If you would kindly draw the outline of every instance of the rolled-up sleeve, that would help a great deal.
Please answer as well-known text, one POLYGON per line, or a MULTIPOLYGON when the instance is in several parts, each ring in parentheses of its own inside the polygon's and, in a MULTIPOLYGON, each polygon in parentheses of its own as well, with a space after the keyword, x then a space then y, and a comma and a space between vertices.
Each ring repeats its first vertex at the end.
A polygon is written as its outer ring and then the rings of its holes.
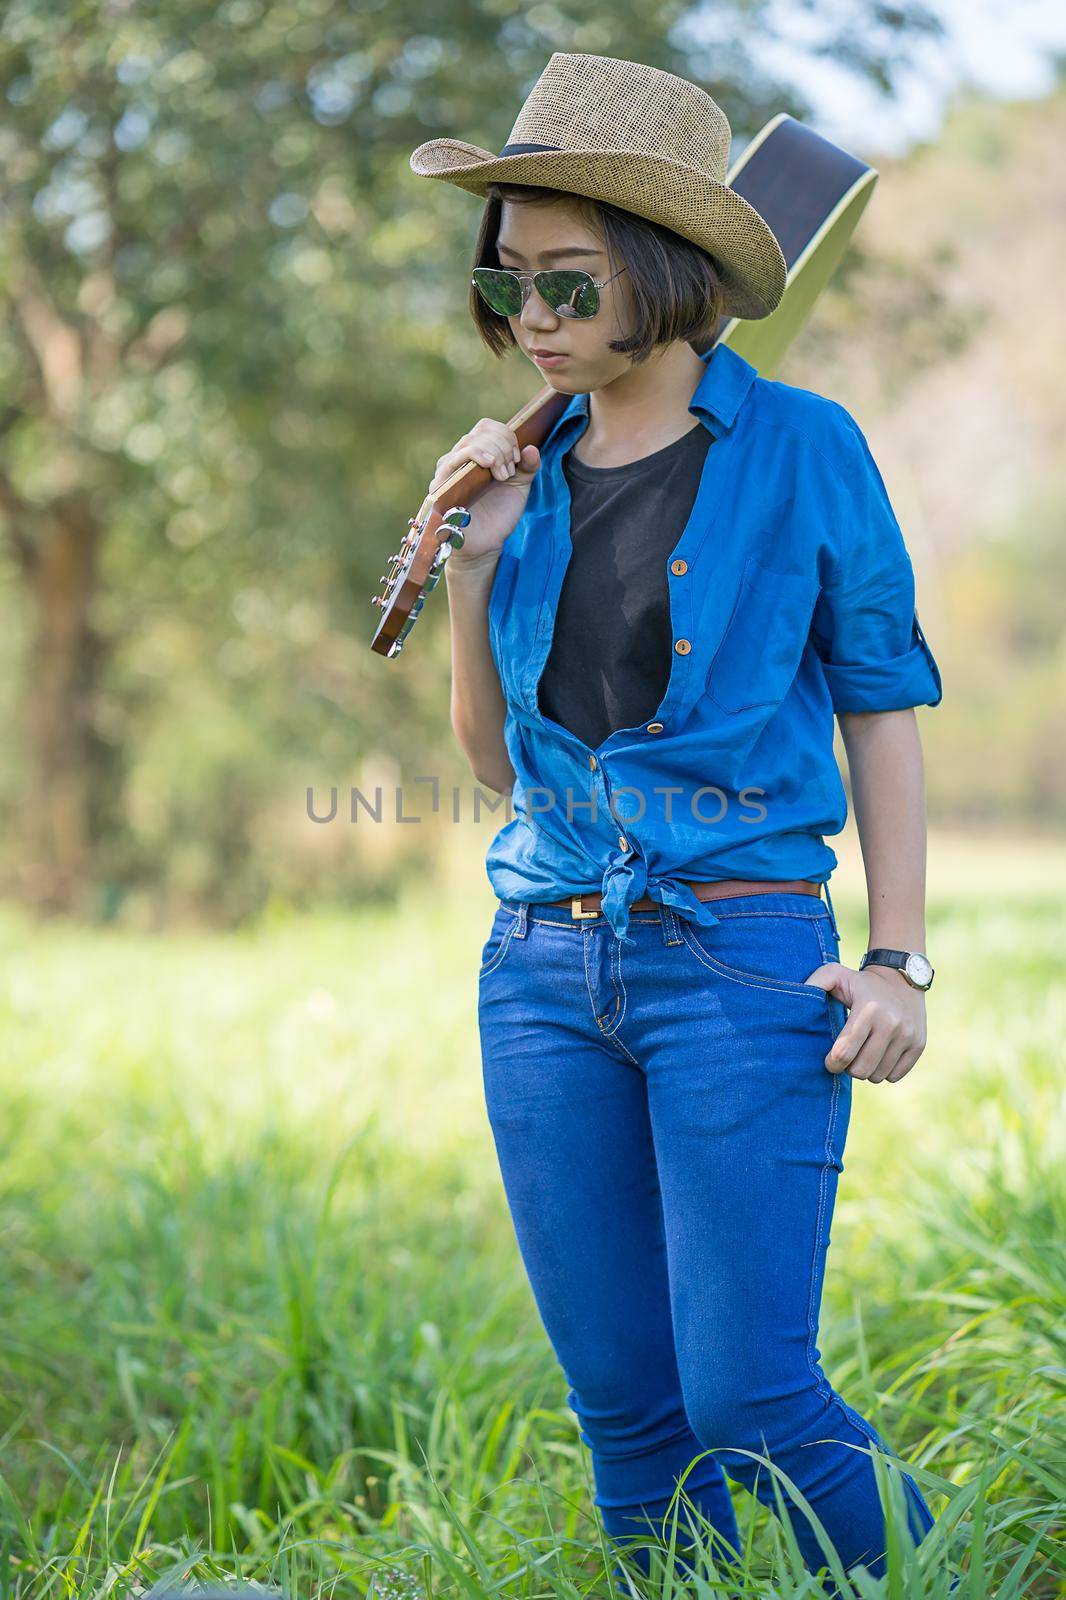
POLYGON ((822 455, 820 525, 824 531, 822 586, 811 622, 811 639, 820 658, 835 713, 885 711, 939 703, 943 695, 940 671, 917 617, 913 568, 878 466, 858 425, 843 409, 832 458, 822 455))

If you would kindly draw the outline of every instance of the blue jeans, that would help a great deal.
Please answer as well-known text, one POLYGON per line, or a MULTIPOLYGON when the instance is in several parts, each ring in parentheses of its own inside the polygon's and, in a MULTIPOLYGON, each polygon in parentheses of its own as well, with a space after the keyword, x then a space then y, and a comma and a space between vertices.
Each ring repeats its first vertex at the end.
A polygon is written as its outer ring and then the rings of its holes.
MULTIPOLYGON (((882 1575, 886 1532, 869 1443, 900 1461, 878 1432, 834 1390, 820 1364, 817 1328, 830 1226, 848 1124, 853 1080, 823 1063, 848 1014, 842 1002, 803 980, 821 964, 840 959, 832 906, 813 896, 775 891, 720 899, 717 926, 703 929, 669 908, 630 914, 636 946, 623 947, 602 915, 576 922, 566 907, 502 900, 481 956, 478 1011, 487 1110, 516 1237, 541 1320, 570 1388, 567 1397, 591 1454, 597 1508, 612 1539, 663 1537, 661 1522, 680 1476, 700 1456, 682 1489, 734 1551, 740 1540, 724 1471, 776 1512, 772 1471, 742 1452, 763 1453, 794 1481, 822 1523, 846 1568, 860 1561, 882 1575)), ((826 1561, 811 1524, 780 1479, 779 1488, 804 1559, 813 1572, 826 1561)), ((913 1480, 899 1465, 914 1543, 934 1524, 932 1514, 913 1480)), ((648 1553, 632 1548, 633 1563, 649 1571, 648 1553)), ((689 1527, 681 1510, 678 1547, 689 1527)))

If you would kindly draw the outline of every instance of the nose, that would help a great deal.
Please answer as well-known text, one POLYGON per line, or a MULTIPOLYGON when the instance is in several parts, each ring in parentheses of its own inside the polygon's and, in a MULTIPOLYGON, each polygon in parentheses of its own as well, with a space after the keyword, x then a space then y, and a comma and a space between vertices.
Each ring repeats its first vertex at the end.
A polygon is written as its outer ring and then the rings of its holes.
POLYGON ((559 319, 539 293, 535 289, 531 281, 527 280, 523 283, 523 293, 524 297, 522 309, 518 319, 524 328, 534 330, 545 327, 550 329, 557 326, 559 319))

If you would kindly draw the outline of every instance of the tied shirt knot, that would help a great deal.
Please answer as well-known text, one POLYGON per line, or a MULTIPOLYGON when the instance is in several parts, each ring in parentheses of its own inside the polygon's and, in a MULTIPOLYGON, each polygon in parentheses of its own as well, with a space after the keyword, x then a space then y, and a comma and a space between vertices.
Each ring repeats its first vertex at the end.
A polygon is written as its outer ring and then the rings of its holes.
POLYGON ((601 884, 601 909, 621 943, 633 945, 636 941, 629 932, 629 912, 632 902, 647 894, 675 910, 682 916, 703 926, 713 926, 720 920, 711 910, 707 902, 699 900, 689 885, 682 880, 663 874, 649 874, 646 863, 640 855, 628 860, 611 862, 604 873, 601 884))

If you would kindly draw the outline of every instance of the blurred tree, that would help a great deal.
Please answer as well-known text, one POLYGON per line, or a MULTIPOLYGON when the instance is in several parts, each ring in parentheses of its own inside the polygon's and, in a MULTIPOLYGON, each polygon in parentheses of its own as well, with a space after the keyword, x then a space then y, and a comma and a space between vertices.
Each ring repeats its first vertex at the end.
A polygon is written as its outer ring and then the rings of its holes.
MULTIPOLYGON (((63 10, 43 0, 9 0, 0 19, 0 520, 33 623, 24 699, 21 892, 43 907, 87 909, 93 877, 129 878, 152 869, 137 853, 125 792, 132 747, 182 716, 176 676, 212 686, 240 722, 294 748, 402 752, 413 734, 440 748, 443 697, 420 695, 367 650, 375 618, 367 601, 440 452, 487 402, 472 398, 488 362, 467 323, 464 262, 478 205, 412 176, 406 157, 426 137, 454 133, 497 148, 553 49, 578 50, 645 60, 702 81, 726 109, 741 142, 777 109, 805 115, 803 102, 753 69, 743 42, 772 28, 769 0, 735 0, 708 13, 668 0, 619 0, 608 13, 574 3, 458 0, 434 14, 408 0, 230 0, 137 7, 125 0, 96 0, 63 10)), ((213 797, 260 802, 269 764, 234 766, 240 740, 210 765, 216 785, 153 839, 166 852, 180 827, 202 832, 215 876, 233 875, 252 846, 238 806, 211 807, 213 797)), ((911 33, 936 26, 924 6, 855 3, 834 45, 853 65, 886 82, 911 33)), ((532 374, 510 369, 496 410, 507 416, 529 392, 532 374)), ((423 661, 447 671, 440 628, 423 661)))

